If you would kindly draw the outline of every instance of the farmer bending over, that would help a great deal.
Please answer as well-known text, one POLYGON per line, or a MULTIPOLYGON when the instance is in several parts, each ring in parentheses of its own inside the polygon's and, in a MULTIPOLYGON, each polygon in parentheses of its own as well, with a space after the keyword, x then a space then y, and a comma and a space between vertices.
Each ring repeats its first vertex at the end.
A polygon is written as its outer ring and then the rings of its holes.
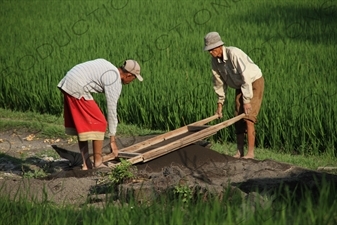
POLYGON ((121 93, 122 88, 122 84, 128 84, 137 78, 141 82, 143 79, 140 74, 140 66, 135 60, 126 60, 123 65, 118 68, 108 61, 104 59, 97 59, 78 64, 68 71, 64 78, 59 82, 58 87, 62 92, 64 96, 64 118, 66 135, 77 135, 79 146, 83 161, 83 165, 82 169, 85 170, 104 166, 102 162, 102 152, 104 136, 108 123, 111 151, 116 158, 118 155, 118 148, 116 144, 115 136, 118 122, 117 117, 117 103, 121 93), (96 103, 91 93, 104 93, 107 101, 107 121, 106 121, 105 117, 96 103), (94 163, 89 159, 88 141, 92 139, 93 149, 94 163))
POLYGON ((218 97, 216 114, 217 113, 221 119, 222 115, 222 109, 225 98, 225 94, 228 86, 232 88, 236 89, 235 104, 235 116, 245 113, 246 115, 244 119, 239 121, 235 124, 237 139, 237 152, 233 157, 240 158, 254 158, 255 136, 255 125, 262 101, 264 89, 264 80, 260 68, 240 49, 236 47, 225 47, 220 35, 216 32, 209 32, 204 38, 204 50, 209 52, 211 55, 211 65, 213 76, 213 87, 218 97), (245 134, 247 134, 248 144, 248 153, 244 157, 244 146, 245 134))

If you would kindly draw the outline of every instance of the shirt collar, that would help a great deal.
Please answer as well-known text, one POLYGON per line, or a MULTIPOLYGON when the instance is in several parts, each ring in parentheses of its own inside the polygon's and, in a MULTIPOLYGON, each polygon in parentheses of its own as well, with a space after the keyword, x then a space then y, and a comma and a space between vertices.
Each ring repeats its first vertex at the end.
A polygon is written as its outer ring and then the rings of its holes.
MULTIPOLYGON (((226 49, 226 47, 224 46, 222 46, 223 50, 223 56, 222 61, 225 62, 228 60, 226 49)), ((216 58, 219 64, 220 62, 221 64, 221 59, 220 58, 216 58)))
POLYGON ((226 48, 227 47, 223 46, 223 61, 224 61, 228 60, 226 48))

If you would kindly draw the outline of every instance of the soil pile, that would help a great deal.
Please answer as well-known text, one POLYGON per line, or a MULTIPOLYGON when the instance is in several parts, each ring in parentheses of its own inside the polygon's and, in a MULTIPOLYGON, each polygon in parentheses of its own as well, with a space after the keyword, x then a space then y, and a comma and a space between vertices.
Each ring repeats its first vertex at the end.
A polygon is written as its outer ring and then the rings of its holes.
MULTIPOLYGON (((239 192, 244 196, 259 193, 271 193, 276 190, 282 185, 286 185, 294 190, 299 190, 301 186, 309 187, 313 190, 319 187, 318 183, 324 180, 337 182, 337 176, 305 169, 292 165, 270 160, 238 159, 220 153, 198 144, 193 144, 147 162, 135 164, 137 178, 113 188, 102 181, 102 176, 110 171, 100 169, 88 171, 79 170, 80 159, 76 144, 70 144, 63 140, 53 145, 40 140, 29 142, 30 152, 35 154, 30 156, 31 165, 37 169, 48 166, 51 172, 49 176, 42 178, 23 178, 22 173, 22 161, 18 152, 23 150, 19 145, 27 145, 23 142, 6 141, 0 147, 11 143, 12 150, 6 152, 6 157, 0 158, 0 181, 1 193, 12 197, 19 195, 37 200, 54 202, 60 204, 66 203, 79 205, 84 204, 93 204, 98 205, 103 204, 107 194, 114 195, 114 200, 118 201, 131 193, 140 202, 152 200, 164 193, 181 185, 189 187, 205 195, 210 193, 221 196, 226 189, 230 188, 239 192), (57 149, 69 150, 77 160, 77 165, 70 165, 69 161, 64 159, 58 160, 50 160, 36 156, 36 154, 47 149, 57 149)), ((124 143, 131 142, 135 143, 145 139, 133 140, 126 138, 124 143)), ((28 158, 24 161, 27 165, 28 158)))

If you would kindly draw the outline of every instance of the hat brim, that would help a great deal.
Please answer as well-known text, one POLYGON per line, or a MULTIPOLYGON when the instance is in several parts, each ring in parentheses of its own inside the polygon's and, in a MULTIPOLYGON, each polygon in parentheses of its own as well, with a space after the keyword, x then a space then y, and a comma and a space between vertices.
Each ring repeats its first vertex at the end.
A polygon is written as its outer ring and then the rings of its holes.
POLYGON ((139 81, 143 81, 143 77, 139 74, 134 74, 137 78, 139 81))
POLYGON ((224 45, 224 42, 220 41, 217 42, 213 44, 209 45, 208 45, 204 47, 204 51, 208 51, 220 46, 224 45))

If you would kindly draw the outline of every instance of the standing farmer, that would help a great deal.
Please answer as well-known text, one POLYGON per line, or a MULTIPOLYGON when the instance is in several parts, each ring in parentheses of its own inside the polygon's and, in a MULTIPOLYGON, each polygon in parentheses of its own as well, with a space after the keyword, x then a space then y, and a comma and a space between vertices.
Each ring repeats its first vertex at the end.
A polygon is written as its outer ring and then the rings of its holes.
POLYGON ((236 89, 235 103, 235 116, 245 113, 246 115, 244 119, 239 121, 235 124, 237 139, 237 152, 233 157, 240 158, 254 158, 255 136, 255 125, 263 97, 264 87, 264 80, 260 68, 240 49, 236 47, 225 47, 220 35, 216 32, 209 32, 204 38, 204 50, 207 51, 211 54, 211 65, 213 76, 214 89, 218 97, 216 114, 217 113, 221 119, 222 115, 222 109, 225 98, 227 87, 230 87, 236 89), (245 134, 247 134, 248 144, 248 153, 244 157, 244 146, 245 134))
POLYGON ((82 169, 85 170, 104 166, 102 163, 102 152, 104 136, 108 124, 111 150, 117 158, 118 152, 115 136, 118 122, 117 117, 117 103, 121 93, 122 88, 122 84, 130 84, 134 79, 138 78, 139 82, 143 80, 140 74, 140 66, 135 60, 126 60, 123 65, 118 68, 108 61, 104 59, 97 59, 78 64, 71 69, 67 73, 57 86, 62 92, 64 96, 64 117, 66 134, 71 135, 77 135, 79 146, 83 161, 83 165, 82 169), (107 120, 94 100, 91 93, 104 93, 107 101, 107 120), (88 141, 92 139, 94 159, 94 163, 89 159, 88 141))

